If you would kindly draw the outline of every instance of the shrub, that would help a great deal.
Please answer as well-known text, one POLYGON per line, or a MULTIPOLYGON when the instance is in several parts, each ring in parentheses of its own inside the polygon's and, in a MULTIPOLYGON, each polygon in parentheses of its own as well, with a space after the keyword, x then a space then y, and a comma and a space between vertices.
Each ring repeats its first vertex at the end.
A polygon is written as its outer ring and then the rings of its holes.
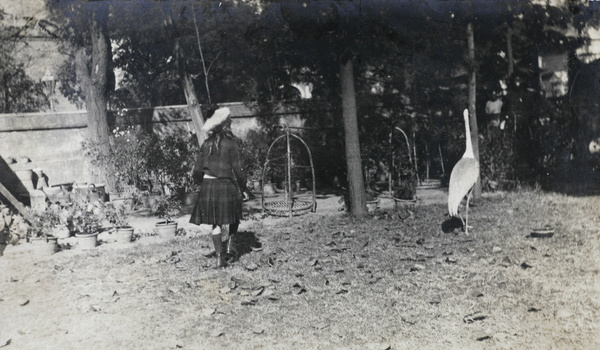
POLYGON ((149 178, 148 163, 146 152, 151 138, 144 132, 133 126, 127 126, 125 127, 116 127, 112 132, 109 139, 109 154, 102 154, 98 146, 86 141, 83 142, 83 150, 94 166, 110 169, 114 175, 114 179, 107 179, 107 181, 115 192, 125 192, 130 185, 138 189, 142 189, 149 186, 148 182, 149 178))
POLYGON ((145 157, 147 161, 148 170, 154 183, 160 186, 161 193, 166 194, 181 194, 196 190, 192 175, 192 171, 199 148, 196 136, 182 131, 163 137, 153 136, 145 152, 145 157))

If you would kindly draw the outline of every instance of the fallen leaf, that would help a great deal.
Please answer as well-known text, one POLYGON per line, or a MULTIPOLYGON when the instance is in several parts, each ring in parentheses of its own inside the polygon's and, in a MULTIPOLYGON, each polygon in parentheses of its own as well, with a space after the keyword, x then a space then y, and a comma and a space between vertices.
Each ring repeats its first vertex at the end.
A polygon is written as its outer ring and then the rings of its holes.
POLYGON ((420 264, 416 264, 410 269, 411 273, 413 271, 420 271, 425 269, 425 266, 420 264))
POLYGON ((26 301, 20 304, 20 306, 25 306, 29 304, 30 300, 26 300, 26 301))
POLYGON ((476 321, 480 321, 483 320, 487 318, 488 317, 479 313, 474 313, 469 315, 468 315, 463 318, 463 322, 468 323, 472 323, 476 321))
POLYGON ((484 341, 492 338, 491 337, 491 336, 486 335, 478 338, 477 337, 477 341, 484 341))
POLYGON ((228 287, 224 287, 222 288, 218 291, 222 294, 226 294, 230 292, 232 290, 228 287))
POLYGON ((224 333, 223 331, 219 330, 215 330, 211 332, 210 336, 213 337, 218 337, 223 335, 224 333))
POLYGON ((204 316, 209 316, 214 314, 216 310, 217 309, 211 308, 206 308, 201 310, 201 314, 204 316))
POLYGON ((435 296, 428 302, 431 304, 440 304, 441 302, 441 297, 439 296, 435 296))
POLYGON ((530 265, 525 262, 520 265, 522 267, 520 268, 526 269, 534 267, 530 265))
POLYGON ((251 293, 252 296, 258 296, 262 294, 265 289, 264 287, 259 287, 259 288, 255 290, 252 292, 251 293))
POLYGON ((447 264, 448 263, 452 264, 457 263, 457 259, 449 257, 448 257, 444 260, 447 264))
POLYGON ((328 327, 329 325, 329 324, 325 322, 320 322, 322 323, 319 323, 313 326, 315 328, 318 330, 321 330, 328 327))
POLYGON ((495 246, 494 248, 493 246, 492 253, 498 253, 502 252, 502 248, 495 246))
POLYGON ((534 307, 533 307, 529 309, 528 308, 528 312, 537 312, 541 311, 541 310, 534 307))
POLYGON ((256 299, 251 299, 249 300, 243 301, 242 300, 241 305, 246 306, 251 306, 256 305, 257 301, 256 299))
POLYGON ((410 316, 401 316, 402 321, 411 325, 413 325, 417 323, 418 319, 416 317, 410 316))
POLYGON ((342 289, 337 292, 335 293, 338 294, 344 294, 348 293, 348 290, 344 289, 342 289))

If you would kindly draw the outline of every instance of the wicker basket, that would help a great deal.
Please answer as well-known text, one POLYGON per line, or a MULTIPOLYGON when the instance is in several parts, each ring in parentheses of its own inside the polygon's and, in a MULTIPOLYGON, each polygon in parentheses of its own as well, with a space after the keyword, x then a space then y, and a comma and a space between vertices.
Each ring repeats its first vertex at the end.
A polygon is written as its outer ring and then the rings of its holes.
POLYGON ((396 207, 404 207, 413 208, 416 206, 417 200, 418 199, 405 199, 395 198, 394 196, 394 203, 396 207))
POLYGON ((267 214, 277 216, 290 216, 290 208, 292 216, 297 216, 305 214, 313 210, 313 203, 308 201, 296 200, 291 201, 287 200, 285 201, 276 201, 264 203, 264 209, 267 214))

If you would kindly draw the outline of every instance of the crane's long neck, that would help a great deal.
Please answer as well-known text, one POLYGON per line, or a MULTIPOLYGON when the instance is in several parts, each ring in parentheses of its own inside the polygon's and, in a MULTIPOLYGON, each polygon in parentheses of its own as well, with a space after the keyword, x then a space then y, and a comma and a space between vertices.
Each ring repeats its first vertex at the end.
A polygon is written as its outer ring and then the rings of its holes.
POLYGON ((466 145, 466 150, 463 156, 463 158, 475 158, 474 156, 472 144, 470 128, 469 121, 469 114, 467 109, 465 109, 464 114, 465 129, 466 145))

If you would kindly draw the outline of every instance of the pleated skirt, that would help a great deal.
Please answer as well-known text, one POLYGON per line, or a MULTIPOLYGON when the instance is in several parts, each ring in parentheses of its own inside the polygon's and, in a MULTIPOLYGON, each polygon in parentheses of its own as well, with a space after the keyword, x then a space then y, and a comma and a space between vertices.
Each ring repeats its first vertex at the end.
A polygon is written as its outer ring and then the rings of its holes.
POLYGON ((199 198, 190 217, 190 222, 197 225, 204 224, 223 225, 239 223, 242 217, 242 202, 241 195, 231 179, 204 179, 200 188, 199 198))

